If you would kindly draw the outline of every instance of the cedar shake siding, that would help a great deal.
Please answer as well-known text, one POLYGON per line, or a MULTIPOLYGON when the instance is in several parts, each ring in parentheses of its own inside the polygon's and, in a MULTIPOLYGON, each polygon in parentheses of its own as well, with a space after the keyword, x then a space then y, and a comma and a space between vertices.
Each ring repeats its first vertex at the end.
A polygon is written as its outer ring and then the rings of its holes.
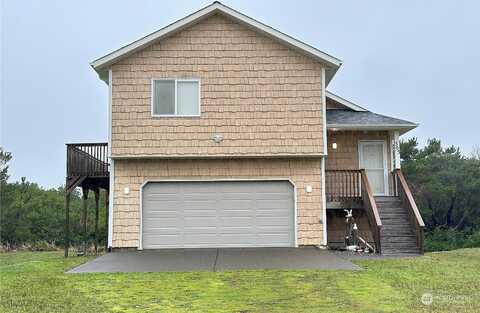
POLYGON ((246 27, 220 15, 214 15, 204 20, 120 61, 112 66, 112 158, 131 157, 183 157, 188 158, 207 157, 317 157, 323 154, 322 64, 246 27), (151 117, 151 82, 152 78, 193 78, 200 79, 201 117, 151 117), (215 143, 211 138, 216 132, 223 136, 222 143, 215 143))
POLYGON ((146 181, 179 180, 248 179, 252 180, 289 179, 296 185, 297 227, 297 241, 299 245, 318 245, 323 244, 323 218, 321 172, 320 159, 275 159, 267 160, 263 159, 207 160, 115 160, 115 181, 113 215, 113 248, 139 247, 140 230, 140 188, 146 181), (312 192, 308 194, 305 190, 306 185, 312 186, 312 192), (130 189, 129 195, 123 193, 125 186, 130 189))
MULTIPOLYGON (((359 153, 358 149, 359 141, 378 140, 385 141, 387 149, 387 170, 390 174, 392 170, 392 163, 391 146, 390 142, 392 139, 388 131, 336 131, 328 130, 328 155, 325 166, 327 170, 359 169, 359 153), (337 149, 333 150, 331 143, 337 142, 337 149)), ((389 189, 391 195, 393 192, 393 185, 392 176, 388 175, 389 189)))
POLYGON ((326 170, 333 170, 359 169, 359 156, 358 147, 359 141, 366 140, 381 140, 385 141, 387 148, 387 168, 390 173, 391 169, 390 137, 387 131, 334 131, 328 130, 328 140, 329 144, 328 149, 328 156, 326 159, 326 170), (337 142, 337 149, 333 150, 331 143, 337 142))

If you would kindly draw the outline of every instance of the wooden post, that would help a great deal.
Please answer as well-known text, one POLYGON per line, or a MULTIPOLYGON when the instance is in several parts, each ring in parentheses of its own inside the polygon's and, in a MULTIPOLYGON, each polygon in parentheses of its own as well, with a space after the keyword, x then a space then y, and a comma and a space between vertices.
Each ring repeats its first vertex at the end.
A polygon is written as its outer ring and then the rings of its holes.
POLYGON ((94 242, 95 248, 95 253, 97 256, 98 252, 98 230, 99 212, 99 195, 100 197, 99 189, 95 189, 94 191, 95 199, 95 244, 94 242))
POLYGON ((105 243, 105 252, 108 252, 108 235, 109 211, 109 191, 110 190, 106 189, 105 196, 105 205, 106 209, 105 220, 105 228, 106 232, 105 243))
POLYGON ((65 234, 64 253, 64 257, 66 258, 68 257, 68 253, 70 242, 70 211, 69 213, 70 207, 70 200, 71 194, 70 192, 66 192, 65 199, 65 234))
POLYGON ((83 187, 82 190, 83 197, 83 201, 82 205, 83 205, 81 217, 81 223, 83 227, 83 254, 86 255, 87 251, 87 231, 87 204, 89 188, 83 187))

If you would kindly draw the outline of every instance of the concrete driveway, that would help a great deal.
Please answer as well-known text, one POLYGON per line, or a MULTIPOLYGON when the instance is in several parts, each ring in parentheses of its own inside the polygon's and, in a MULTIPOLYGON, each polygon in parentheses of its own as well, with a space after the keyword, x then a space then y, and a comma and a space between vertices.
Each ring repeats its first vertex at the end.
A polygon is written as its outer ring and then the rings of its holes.
POLYGON ((214 249, 174 249, 152 250, 129 252, 117 252, 106 254, 73 269, 67 273, 117 272, 172 272, 195 271, 224 271, 248 269, 327 269, 356 270, 361 268, 331 251, 310 247, 300 248, 236 248, 214 249))

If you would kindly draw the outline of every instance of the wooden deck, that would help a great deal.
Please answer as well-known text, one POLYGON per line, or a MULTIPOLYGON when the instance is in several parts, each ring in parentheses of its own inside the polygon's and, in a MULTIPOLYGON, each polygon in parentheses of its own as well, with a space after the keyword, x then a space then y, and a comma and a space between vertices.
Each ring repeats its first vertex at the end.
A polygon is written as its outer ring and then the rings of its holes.
POLYGON ((394 253, 399 254, 403 252, 408 253, 415 251, 423 254, 424 224, 407 183, 399 168, 392 172, 393 195, 385 197, 374 197, 368 178, 364 170, 326 170, 326 188, 327 210, 361 209, 365 212, 377 253, 394 253), (403 218, 408 215, 408 219, 403 218))
POLYGON ((105 200, 106 227, 108 230, 109 182, 108 143, 72 143, 66 145, 66 169, 65 202, 66 215, 65 226, 65 257, 68 257, 68 253, 70 244, 70 201, 71 193, 78 187, 82 189, 83 204, 81 214, 81 223, 84 237, 83 244, 83 254, 86 254, 88 236, 87 229, 87 203, 89 191, 94 192, 96 213, 95 220, 95 252, 98 252, 98 238, 99 202, 101 189, 105 191, 105 200))

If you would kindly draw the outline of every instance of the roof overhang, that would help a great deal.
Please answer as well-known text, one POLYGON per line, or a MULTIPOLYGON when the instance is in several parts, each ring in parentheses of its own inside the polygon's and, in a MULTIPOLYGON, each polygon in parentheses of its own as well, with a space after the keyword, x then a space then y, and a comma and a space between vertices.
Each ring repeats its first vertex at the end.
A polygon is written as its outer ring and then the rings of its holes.
POLYGON ((213 3, 161 29, 135 41, 91 62, 90 64, 105 82, 108 78, 108 69, 111 65, 128 56, 150 45, 176 33, 208 17, 218 13, 225 15, 238 22, 252 29, 284 44, 302 53, 315 59, 326 67, 326 86, 329 83, 341 65, 342 61, 305 43, 300 41, 277 30, 216 1, 213 3))
POLYGON ((353 130, 362 131, 398 131, 403 134, 417 127, 418 124, 379 124, 372 125, 358 124, 327 124, 327 129, 333 131, 355 131, 353 130))

